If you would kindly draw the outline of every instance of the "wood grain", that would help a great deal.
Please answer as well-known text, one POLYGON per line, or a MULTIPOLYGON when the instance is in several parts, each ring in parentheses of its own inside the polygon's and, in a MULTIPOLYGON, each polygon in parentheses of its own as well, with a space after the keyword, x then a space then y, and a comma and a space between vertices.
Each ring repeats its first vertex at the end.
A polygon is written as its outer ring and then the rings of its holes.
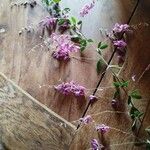
MULTIPOLYGON (((106 149, 117 150, 119 150, 132 149, 135 141, 135 137, 131 130, 131 122, 130 118, 128 114, 127 97, 125 97, 122 93, 120 96, 119 103, 120 105, 117 111, 111 107, 111 100, 113 99, 113 95, 115 91, 115 89, 111 88, 110 89, 106 89, 102 91, 98 91, 96 94, 99 98, 97 102, 91 106, 86 115, 91 115, 94 121, 94 122, 89 125, 85 126, 81 126, 76 134, 75 138, 72 143, 71 148, 72 149, 89 149, 90 147, 90 143, 91 139, 96 138, 100 143, 104 145, 106 149), (105 124, 111 127, 110 131, 103 137, 100 136, 99 133, 95 131, 95 124, 105 124)), ((137 46, 139 50, 139 48, 138 41, 132 43, 132 41, 132 40, 129 43, 130 46, 131 42, 134 47, 133 46, 131 51, 130 47, 131 48, 129 45, 129 53, 127 55, 126 61, 121 74, 120 77, 123 77, 124 80, 131 80, 131 75, 130 77, 128 76, 131 71, 137 67, 141 69, 142 71, 142 64, 140 64, 138 56, 138 53, 137 46), (131 67, 133 68, 130 70, 127 69, 131 67), (133 61, 136 60, 135 62, 133 61)), ((103 79, 101 86, 103 87, 107 86, 105 87, 111 86, 113 81, 113 77, 110 75, 112 74, 108 71, 103 79)), ((139 57, 143 57, 143 62, 148 64, 148 60, 149 56, 144 57, 147 53, 149 54, 149 52, 145 53, 143 55, 142 51, 140 56, 139 54, 139 57), (146 60, 144 60, 145 57, 146 60)), ((142 91, 143 97, 142 102, 147 96, 142 91)), ((144 83, 144 87, 147 87, 149 89, 148 83, 144 83)), ((139 20, 135 20, 139 23, 141 22, 140 18, 139 20)), ((114 64, 116 60, 113 60, 112 64, 114 64)), ((128 90, 132 90, 131 85, 128 90)), ((147 32, 143 32, 145 33, 139 33, 142 34, 147 34, 147 32)), ((132 39, 134 39, 132 35, 130 35, 132 39)), ((141 71, 137 69, 137 73, 141 71)), ((129 83, 133 86, 133 82, 129 83)), ((141 40, 141 37, 136 39, 141 40)), ((136 31, 134 35, 137 35, 136 31)), ((136 87, 139 88, 139 86, 136 87)), ((144 108, 146 108, 145 105, 144 108)))
MULTIPOLYGON (((1 10, 0 21, 1 27, 7 31, 0 34, 1 43, 0 46, 1 52, 0 50, 1 56, 0 63, 1 71, 14 81, 20 86, 24 89, 35 98, 68 120, 77 120, 81 115, 84 109, 86 104, 86 99, 78 100, 73 97, 66 97, 60 94, 54 90, 53 85, 56 85, 64 81, 65 82, 73 80, 78 83, 88 88, 94 88, 96 84, 98 78, 95 67, 96 65, 96 61, 86 61, 80 57, 79 53, 75 55, 73 54, 78 59, 72 59, 66 63, 60 63, 56 60, 51 57, 52 50, 48 51, 47 47, 44 44, 42 39, 40 39, 40 32, 38 27, 37 29, 38 24, 47 14, 45 10, 41 5, 40 1, 37 1, 38 5, 34 8, 30 8, 30 6, 24 7, 23 5, 13 6, 13 8, 10 8, 10 1, 2 1, 1 6, 1 10), (19 36, 19 32, 23 27, 27 27, 31 26, 35 30, 28 33, 25 31, 19 36), (88 83, 86 76, 88 76, 88 83), (14 20, 14 16, 15 18, 15 23, 14 20)), ((90 59, 94 58, 94 54, 90 52, 89 55, 90 59)), ((20 1, 13 1, 19 4, 20 1)), ((21 1, 22 2, 26 1, 21 1)))
POLYGON ((68 149, 73 136, 74 135, 75 127, 53 112, 33 98, 28 94, 21 89, 8 79, 2 74, 0 72, 0 129, 0 143, 3 143, 7 149, 14 150, 46 150, 50 149, 57 150, 64 150, 68 149))
MULTIPOLYGON (((95 88, 98 81, 99 77, 96 72, 96 61, 98 60, 98 56, 93 47, 88 47, 81 56, 80 53, 72 54, 72 57, 77 57, 77 59, 72 59, 67 63, 60 63, 56 60, 51 57, 51 53, 44 44, 42 39, 40 39, 40 32, 38 27, 37 29, 38 24, 44 17, 48 15, 46 11, 42 6, 40 0, 37 1, 37 5, 33 8, 28 5, 25 7, 19 4, 26 2, 25 0, 11 0, 13 1, 5 0, 1 0, 0 9, 0 27, 5 29, 6 32, 0 33, 0 65, 1 71, 14 81, 26 91, 39 101, 66 119, 70 121, 76 120, 81 117, 86 106, 87 100, 87 96, 93 93, 93 89, 95 88), (72 97, 65 97, 55 91, 52 87, 52 85, 56 85, 62 82, 70 81, 73 80, 89 89, 85 98, 81 100, 77 100, 76 98, 72 97), (28 28, 31 27, 31 32, 24 31, 20 36, 19 31, 24 27, 28 28), (15 3, 18 5, 15 5, 11 8, 11 3, 15 3), (90 60, 86 60, 83 58, 90 58, 90 60)), ((123 0, 122 1, 118 0, 113 1, 111 0, 99 0, 96 4, 95 8, 91 12, 91 13, 84 18, 82 18, 83 22, 83 32, 86 36, 90 38, 94 38, 96 42, 102 41, 106 41, 105 33, 105 29, 110 29, 114 23, 119 22, 125 23, 127 21, 130 14, 132 10, 132 5, 134 2, 123 0), (89 20, 92 20, 92 23, 89 23, 89 20), (102 32, 98 32, 100 28, 102 32)), ((71 7, 72 11, 71 12, 74 16, 78 16, 80 10, 83 6, 85 2, 81 1, 80 3, 76 0, 72 3, 72 1, 64 0, 63 3, 64 3, 63 7, 71 7)), ((109 56, 112 52, 112 47, 105 50, 103 54, 106 60, 108 60, 109 56)))
MULTIPOLYGON (((48 85, 54 85, 60 83, 60 79, 63 81, 67 81, 74 80, 88 88, 94 89, 99 79, 95 71, 96 61, 86 61, 80 58, 80 54, 78 53, 71 56, 77 57, 81 60, 73 59, 67 63, 60 64, 51 58, 51 52, 47 51, 47 48, 43 46, 42 40, 39 38, 40 34, 36 28, 33 33, 24 33, 20 36, 17 34, 22 27, 31 26, 35 27, 41 19, 47 14, 41 6, 39 2, 37 6, 33 9, 29 7, 16 6, 11 9, 9 1, 3 1, 1 5, 0 18, 1 20, 0 27, 6 29, 6 32, 0 34, 1 49, 0 56, 0 66, 2 71, 33 96, 46 105, 65 118, 70 121, 78 119, 85 109, 87 96, 83 101, 83 99, 78 100, 72 97, 64 97, 58 93, 53 88, 49 88, 48 85), (15 16, 16 22, 12 16, 15 16)), ((111 102, 113 95, 115 89, 111 87, 112 85, 113 78, 110 72, 108 71, 102 82, 101 86, 104 87, 102 91, 98 90, 96 94, 99 98, 97 102, 90 108, 87 114, 91 114, 95 122, 89 125, 80 127, 71 145, 70 149, 90 149, 90 140, 93 138, 98 138, 107 149, 121 150, 128 149, 133 149, 134 136, 131 131, 131 122, 127 113, 126 98, 121 95, 121 101, 122 107, 118 110, 126 113, 114 113, 114 110, 111 106, 111 102), (94 129, 95 124, 104 123, 112 127, 111 131, 102 138, 94 129)), ((131 25, 134 29, 134 33, 130 36, 127 58, 121 76, 126 80, 131 80, 132 75, 135 75, 135 79, 137 80, 149 64, 149 45, 144 43, 149 40, 149 34, 150 30, 149 25, 150 22, 149 17, 149 2, 143 0, 140 4, 136 13, 131 21, 131 25)), ((126 23, 136 2, 136 1, 119 0, 111 1, 100 0, 96 6, 84 20, 83 31, 89 38, 94 38, 96 42, 105 40, 105 36, 103 32, 97 32, 100 27, 103 31, 110 28, 115 22, 126 23), (89 23, 90 19, 93 23, 89 23)), ((144 123, 139 133, 139 136, 146 136, 143 132, 145 127, 150 124, 149 117, 149 86, 149 71, 146 71, 138 84, 131 81, 131 85, 128 90, 132 90, 136 85, 136 88, 140 89, 143 98, 141 102, 137 102, 137 106, 144 112, 146 112, 144 119, 144 123)), ((63 1, 65 7, 71 6, 72 12, 73 15, 77 15, 84 2, 79 3, 77 0, 75 0, 73 6, 72 1, 65 0, 67 1, 63 1)), ((93 50, 90 46, 81 57, 88 57, 92 59, 98 59, 97 55, 93 50)), ((104 56, 107 60, 112 52, 112 48, 111 47, 104 52, 104 56)), ((88 95, 92 93, 92 90, 89 90, 88 95)))
MULTIPOLYGON (((149 8, 150 6, 150 2, 145 0, 141 1, 140 1, 139 5, 131 21, 131 25, 132 25, 134 30, 133 34, 129 40, 130 41, 128 55, 127 62, 124 67, 125 69, 122 74, 123 77, 127 79, 131 79, 133 75, 135 77, 135 81, 131 81, 131 85, 128 90, 139 89, 140 92, 143 98, 139 101, 135 101, 136 106, 143 112, 144 112, 144 116, 141 127, 140 128, 138 133, 137 134, 138 138, 145 140, 147 137, 145 130, 150 124, 150 119, 149 115, 150 111, 150 70, 148 66, 149 66, 150 62, 150 45, 145 43, 149 43, 150 41, 149 32, 150 34, 150 12, 149 8)), ((141 147, 134 146, 133 149, 145 149, 145 147, 141 147)))

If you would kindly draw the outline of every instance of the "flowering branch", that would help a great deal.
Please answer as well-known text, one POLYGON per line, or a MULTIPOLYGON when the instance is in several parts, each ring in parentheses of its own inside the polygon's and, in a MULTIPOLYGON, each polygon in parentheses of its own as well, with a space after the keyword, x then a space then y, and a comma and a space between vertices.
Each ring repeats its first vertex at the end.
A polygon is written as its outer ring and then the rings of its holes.
MULTIPOLYGON (((93 42, 93 40, 86 38, 79 28, 82 24, 82 21, 78 21, 75 17, 68 18, 68 13, 71 9, 64 9, 63 11, 60 9, 58 3, 62 0, 55 0, 51 1, 47 0, 43 0, 47 6, 54 4, 54 13, 51 11, 49 11, 52 17, 48 17, 40 23, 40 24, 44 32, 45 28, 49 31, 49 35, 51 35, 52 41, 55 46, 56 44, 56 49, 52 56, 58 60, 67 60, 70 58, 69 55, 70 52, 75 52, 79 50, 83 52, 88 44, 93 42), (55 30, 58 25, 58 30, 61 34, 66 31, 70 31, 70 35, 58 35, 54 34, 55 30)), ((97 62, 97 73, 100 73, 102 66, 105 65, 104 71, 96 89, 95 88, 94 94, 89 96, 89 102, 88 107, 92 103, 99 99, 94 95, 107 70, 110 69, 113 75, 117 79, 114 83, 116 90, 113 97, 112 103, 112 107, 118 107, 116 99, 118 99, 120 92, 120 88, 122 88, 128 97, 128 104, 130 108, 130 116, 133 121, 132 128, 133 132, 135 129, 138 121, 142 122, 140 119, 143 114, 136 108, 133 102, 134 99, 141 99, 140 94, 136 91, 132 91, 130 94, 123 88, 128 86, 128 81, 121 81, 116 73, 112 69, 112 65, 110 63, 115 53, 118 55, 118 64, 117 68, 122 67, 125 60, 126 51, 127 43, 125 42, 124 35, 131 30, 129 30, 129 25, 125 24, 120 24, 116 23, 113 28, 111 32, 107 34, 109 38, 114 46, 114 51, 110 58, 108 62, 106 62, 102 55, 102 51, 109 46, 104 42, 99 42, 97 48, 96 48, 91 44, 96 51, 99 55, 99 58, 97 62)), ((76 84, 76 83, 72 81, 68 83, 63 83, 55 87, 56 90, 65 95, 73 94, 75 96, 85 96, 85 88, 82 86, 76 84)), ((96 0, 92 0, 90 4, 85 5, 80 12, 81 17, 85 17, 89 12, 95 5, 96 0)), ((107 132, 111 128, 103 124, 102 124, 96 126, 96 130, 101 132, 102 135, 107 132)), ((96 139, 94 139, 90 142, 93 150, 101 149, 102 145, 98 143, 96 139)), ((87 124, 91 122, 92 120, 90 116, 80 119, 82 123, 87 124)))

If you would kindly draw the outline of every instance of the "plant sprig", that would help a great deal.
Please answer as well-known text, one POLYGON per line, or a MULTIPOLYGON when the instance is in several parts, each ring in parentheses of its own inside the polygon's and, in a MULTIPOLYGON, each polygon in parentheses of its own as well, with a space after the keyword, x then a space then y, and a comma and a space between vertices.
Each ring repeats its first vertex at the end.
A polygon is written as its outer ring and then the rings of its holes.
POLYGON ((133 102, 133 101, 137 99, 141 99, 142 97, 139 92, 138 90, 135 90, 131 92, 128 97, 128 106, 130 107, 130 111, 129 114, 131 118, 133 121, 132 125, 132 129, 134 132, 137 126, 138 121, 140 121, 140 119, 143 115, 145 113, 142 112, 137 108, 136 107, 133 102))

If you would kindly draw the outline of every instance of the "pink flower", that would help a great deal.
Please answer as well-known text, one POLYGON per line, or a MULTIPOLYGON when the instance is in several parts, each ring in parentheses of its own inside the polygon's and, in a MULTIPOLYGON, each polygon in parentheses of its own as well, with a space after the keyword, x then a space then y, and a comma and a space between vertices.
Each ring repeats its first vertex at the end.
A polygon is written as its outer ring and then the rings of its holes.
POLYGON ((97 131, 101 132, 103 134, 109 131, 110 127, 103 124, 99 124, 101 125, 98 125, 95 127, 97 131))
POLYGON ((55 30, 57 21, 57 18, 49 17, 47 17, 43 19, 39 24, 42 29, 42 30, 47 29, 51 32, 53 30, 55 30))
POLYGON ((125 42, 122 40, 115 40, 117 41, 113 41, 114 46, 118 47, 117 48, 117 49, 122 50, 127 46, 126 42, 125 42))
POLYGON ((80 121, 84 124, 88 124, 92 122, 92 117, 89 115, 85 116, 87 117, 81 118, 80 117, 80 121))
POLYGON ((101 144, 100 145, 96 139, 92 139, 91 142, 91 149, 94 150, 101 150, 103 146, 101 144))
POLYGON ((53 33, 51 37, 52 41, 52 42, 55 46, 56 47, 56 51, 54 51, 53 55, 52 53, 53 58, 54 58, 58 60, 68 60, 69 58, 69 53, 72 52, 77 52, 80 48, 80 47, 76 45, 71 41, 71 37, 68 35, 63 35, 65 34, 61 35, 58 35, 54 33, 53 33))
POLYGON ((122 24, 116 23, 113 28, 113 30, 114 34, 121 33, 129 31, 129 28, 130 26, 126 24, 122 24))
POLYGON ((90 10, 94 7, 95 3, 95 0, 93 0, 90 4, 86 4, 81 10, 80 12, 80 16, 83 17, 88 14, 90 10))
POLYGON ((55 89, 61 93, 65 95, 69 95, 73 94, 73 95, 78 97, 86 95, 85 94, 85 88, 84 87, 77 84, 76 85, 74 81, 70 81, 72 82, 62 83, 57 86, 55 86, 55 89))

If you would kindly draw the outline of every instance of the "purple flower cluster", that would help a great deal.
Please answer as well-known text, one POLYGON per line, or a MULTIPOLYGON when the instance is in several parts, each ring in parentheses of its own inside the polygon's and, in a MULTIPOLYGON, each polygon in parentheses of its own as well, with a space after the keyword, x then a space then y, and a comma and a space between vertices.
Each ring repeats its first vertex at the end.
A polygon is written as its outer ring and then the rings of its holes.
POLYGON ((92 117, 89 115, 85 116, 87 117, 81 118, 80 117, 80 121, 84 124, 88 124, 92 122, 92 117))
POLYGON ((111 32, 107 34, 108 36, 109 37, 116 48, 116 51, 118 55, 118 65, 122 65, 124 62, 126 53, 126 49, 125 49, 127 45, 127 44, 123 39, 123 34, 124 34, 130 31, 130 26, 126 24, 122 24, 116 23, 113 28, 111 32))
POLYGON ((52 34, 50 33, 56 29, 57 19, 58 18, 51 17, 47 17, 43 19, 39 24, 39 25, 42 29, 44 32, 44 29, 47 29, 50 34, 52 34))
POLYGON ((95 0, 93 0, 90 4, 86 4, 81 10, 80 12, 80 16, 83 17, 88 14, 90 10, 94 7, 95 3, 95 0))
POLYGON ((115 49, 118 51, 116 51, 118 55, 118 64, 121 65, 124 63, 126 53, 126 49, 125 49, 127 45, 125 41, 123 40, 117 40, 113 41, 114 46, 118 49, 115 49))
POLYGON ((55 46, 56 47, 56 51, 54 51, 53 55, 52 53, 53 58, 54 58, 58 60, 68 60, 69 58, 69 53, 72 52, 77 52, 80 48, 80 47, 76 45, 71 41, 71 37, 68 35, 63 34, 65 35, 58 35, 54 33, 53 33, 51 37, 52 41, 52 42, 55 46))
POLYGON ((55 86, 55 89, 61 93, 65 95, 69 95, 72 94, 77 97, 84 96, 85 96, 85 87, 81 86, 77 84, 76 85, 74 81, 70 81, 72 82, 62 83, 57 86, 55 86))
POLYGON ((125 42, 122 40, 115 40, 117 41, 113 41, 115 47, 116 45, 117 49, 122 50, 124 50, 125 49, 127 45, 126 42, 125 42))
POLYGON ((99 124, 101 125, 98 125, 95 127, 97 131, 101 132, 103 134, 109 131, 110 127, 103 124, 99 124))
POLYGON ((113 33, 116 34, 120 34, 121 32, 121 34, 126 32, 129 31, 129 27, 131 27, 127 24, 122 24, 116 23, 113 28, 113 33))
POLYGON ((103 146, 100 144, 99 143, 96 139, 92 139, 91 142, 91 149, 94 150, 101 150, 103 146))
POLYGON ((116 23, 113 28, 111 32, 107 33, 107 35, 112 41, 121 39, 124 33, 126 33, 132 31, 128 28, 130 28, 130 26, 126 24, 122 24, 116 23))

